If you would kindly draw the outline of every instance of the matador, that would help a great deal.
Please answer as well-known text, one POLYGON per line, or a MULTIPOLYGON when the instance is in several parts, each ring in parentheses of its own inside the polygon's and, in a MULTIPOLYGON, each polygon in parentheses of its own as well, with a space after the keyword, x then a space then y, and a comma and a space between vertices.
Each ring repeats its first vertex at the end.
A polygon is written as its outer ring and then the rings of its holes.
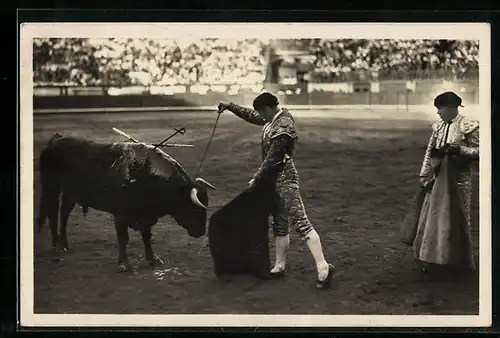
POLYGON ((453 92, 446 92, 437 96, 433 102, 441 119, 433 124, 420 172, 420 181, 422 186, 429 187, 428 201, 422 209, 416 237, 413 245, 415 257, 422 262, 443 265, 450 265, 474 268, 470 230, 471 222, 472 170, 473 163, 479 160, 479 122, 459 114, 458 107, 462 105, 462 99, 453 92))
POLYGON ((300 192, 299 183, 299 175, 293 161, 293 151, 298 138, 294 117, 286 108, 280 107, 277 97, 270 93, 264 92, 255 98, 253 102, 253 109, 243 107, 233 103, 221 102, 219 106, 219 113, 227 109, 245 121, 256 125, 263 126, 261 138, 262 162, 250 181, 250 186, 263 182, 270 185, 276 193, 276 204, 272 206, 273 230, 275 237, 276 257, 275 264, 271 272, 271 276, 276 277, 284 276, 288 248, 290 244, 289 230, 292 225, 306 243, 315 261, 318 275, 316 282, 316 288, 322 290, 330 287, 334 267, 325 260, 319 235, 308 219, 300 192))

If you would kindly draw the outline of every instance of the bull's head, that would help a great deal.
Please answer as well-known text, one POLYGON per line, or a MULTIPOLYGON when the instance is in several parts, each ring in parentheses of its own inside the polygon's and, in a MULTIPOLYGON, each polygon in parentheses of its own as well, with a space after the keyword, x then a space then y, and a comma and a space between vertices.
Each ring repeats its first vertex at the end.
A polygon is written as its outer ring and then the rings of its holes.
POLYGON ((185 185, 181 194, 179 194, 178 199, 174 202, 175 208, 172 212, 172 215, 179 225, 186 229, 189 235, 196 238, 204 235, 206 231, 207 212, 208 202, 208 189, 216 190, 216 188, 202 178, 197 178, 194 180, 190 180, 189 184, 185 185))
MULTIPOLYGON (((141 179, 143 186, 149 186, 149 191, 154 193, 154 202, 142 195, 142 199, 148 199, 148 205, 154 204, 152 209, 156 211, 160 215, 167 213, 171 215, 181 227, 185 228, 189 235, 193 237, 200 237, 204 235, 206 231, 208 199, 208 189, 217 190, 214 186, 201 178, 192 179, 177 161, 167 154, 158 148, 151 152, 152 146, 134 143, 129 146, 134 147, 136 155, 140 153, 146 158, 147 178, 141 179)), ((139 205, 146 201, 137 201, 139 205)))

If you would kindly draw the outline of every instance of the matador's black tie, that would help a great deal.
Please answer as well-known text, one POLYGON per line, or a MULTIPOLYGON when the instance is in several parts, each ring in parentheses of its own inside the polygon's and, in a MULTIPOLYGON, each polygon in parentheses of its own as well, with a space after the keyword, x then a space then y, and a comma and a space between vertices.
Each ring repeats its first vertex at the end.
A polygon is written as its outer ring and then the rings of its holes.
POLYGON ((448 136, 450 127, 452 123, 452 121, 448 121, 450 122, 447 122, 446 128, 445 135, 442 141, 441 142, 441 146, 445 145, 446 143, 447 145, 448 136))

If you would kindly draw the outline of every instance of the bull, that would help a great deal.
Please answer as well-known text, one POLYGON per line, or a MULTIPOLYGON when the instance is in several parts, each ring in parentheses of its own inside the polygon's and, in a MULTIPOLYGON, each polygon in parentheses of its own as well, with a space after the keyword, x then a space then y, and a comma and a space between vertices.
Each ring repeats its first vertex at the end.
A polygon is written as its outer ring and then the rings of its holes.
POLYGON ((40 154, 39 167, 42 191, 39 216, 37 222, 39 232, 48 218, 51 233, 52 247, 57 252, 66 252, 68 248, 67 227, 70 214, 77 203, 82 206, 85 214, 89 207, 108 213, 113 216, 118 244, 118 271, 127 271, 131 268, 127 256, 127 246, 129 239, 129 228, 140 232, 145 250, 145 258, 152 267, 163 264, 162 259, 154 253, 151 243, 152 228, 160 218, 166 215, 172 216, 178 225, 184 228, 191 237, 198 238, 205 235, 206 229, 208 198, 208 189, 217 189, 202 178, 191 178, 177 161, 158 148, 142 143, 121 142, 111 143, 99 143, 80 138, 66 137, 56 133, 49 141, 40 154), (124 174, 127 170, 134 183, 124 184, 124 174), (58 233, 58 217, 60 222, 60 228, 58 233), (123 159, 135 159, 128 162, 123 159))

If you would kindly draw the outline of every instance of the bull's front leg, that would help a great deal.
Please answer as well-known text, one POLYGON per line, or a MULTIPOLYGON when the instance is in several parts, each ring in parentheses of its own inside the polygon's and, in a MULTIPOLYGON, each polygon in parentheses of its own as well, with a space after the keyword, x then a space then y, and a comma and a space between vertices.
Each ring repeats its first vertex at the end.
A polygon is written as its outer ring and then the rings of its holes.
POLYGON ((151 267, 160 266, 164 264, 164 263, 160 256, 159 256, 153 252, 151 241, 152 234, 151 231, 151 226, 147 226, 141 230, 141 234, 144 246, 145 252, 145 256, 146 260, 150 263, 151 267))
POLYGON ((115 220, 115 227, 117 236, 118 244, 118 262, 117 260, 118 267, 119 272, 126 272, 132 270, 128 260, 126 249, 129 241, 128 224, 121 220, 115 220))

